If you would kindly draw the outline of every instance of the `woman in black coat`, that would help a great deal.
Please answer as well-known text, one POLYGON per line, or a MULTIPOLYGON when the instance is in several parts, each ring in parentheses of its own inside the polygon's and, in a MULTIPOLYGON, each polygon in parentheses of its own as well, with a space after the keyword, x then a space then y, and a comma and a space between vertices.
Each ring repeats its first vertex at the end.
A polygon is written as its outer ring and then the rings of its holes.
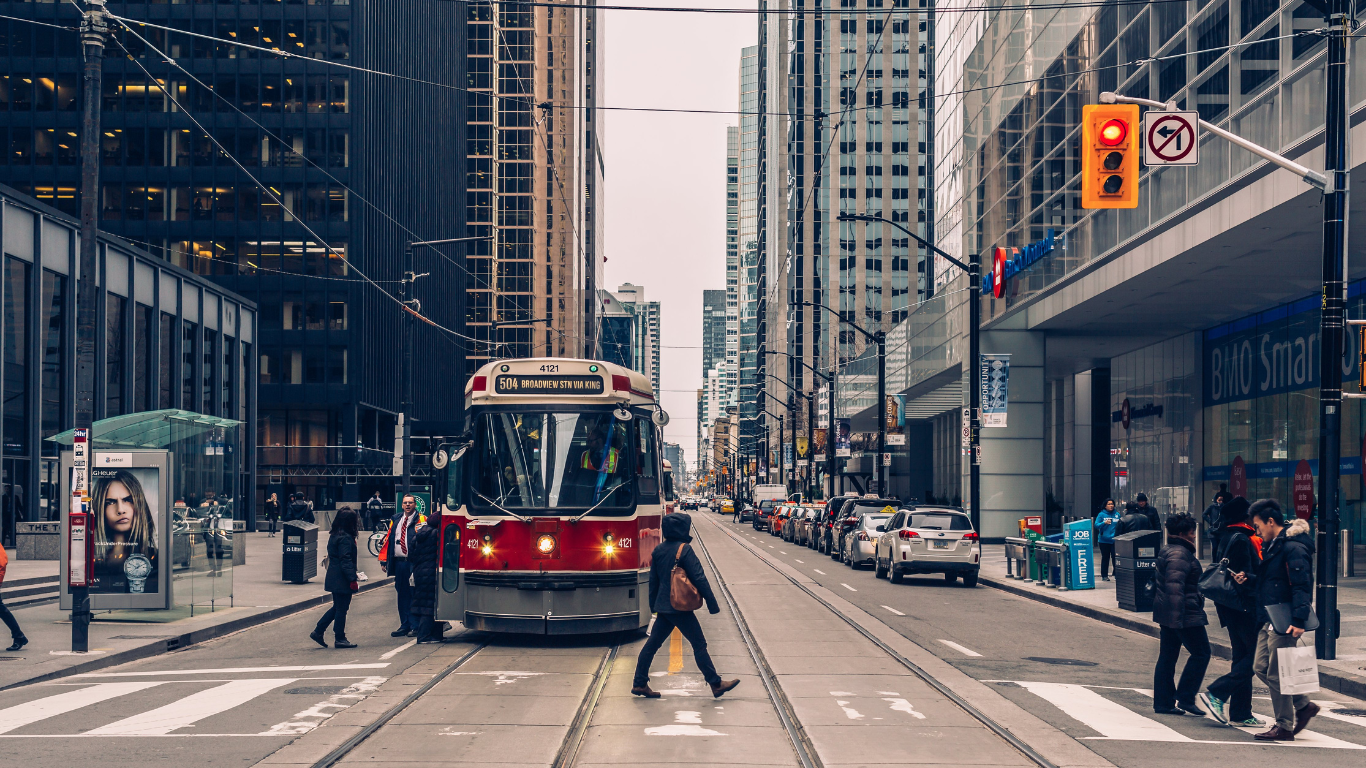
POLYGON ((417 526, 410 541, 408 558, 413 574, 413 589, 410 607, 411 620, 418 643, 441 642, 442 627, 434 619, 437 595, 438 559, 440 541, 439 516, 430 516, 423 525, 417 526))
POLYGON ((1169 544, 1159 552, 1155 565, 1154 621, 1160 625, 1160 649, 1154 673, 1154 711, 1162 714, 1181 715, 1187 713, 1199 716, 1204 714, 1195 701, 1211 656, 1206 627, 1208 620, 1204 610, 1204 598, 1198 587, 1203 568, 1195 552, 1196 521, 1188 513, 1169 515, 1166 522, 1169 544), (1176 665, 1183 645, 1190 655, 1178 684, 1174 684, 1176 665))
POLYGON ((333 602, 309 637, 323 647, 327 647, 323 634, 329 625, 333 625, 335 642, 333 647, 341 649, 358 647, 347 640, 345 632, 346 618, 353 594, 358 591, 357 562, 358 553, 356 541, 358 533, 358 517, 355 511, 348 507, 342 507, 338 511, 331 528, 327 548, 327 567, 324 585, 325 590, 331 593, 333 602))
POLYGON ((1239 496, 1225 502, 1221 507, 1218 522, 1219 537, 1214 550, 1214 563, 1227 559, 1229 573, 1245 573, 1249 577, 1237 587, 1242 604, 1235 606, 1216 603, 1220 624, 1229 632, 1231 653, 1230 671, 1211 684, 1206 692, 1199 697, 1216 719, 1225 724, 1248 726, 1260 725, 1260 721, 1253 716, 1251 706, 1252 701, 1255 653, 1259 623, 1256 616, 1256 574, 1261 562, 1261 541, 1250 524, 1249 503, 1244 497, 1239 496))

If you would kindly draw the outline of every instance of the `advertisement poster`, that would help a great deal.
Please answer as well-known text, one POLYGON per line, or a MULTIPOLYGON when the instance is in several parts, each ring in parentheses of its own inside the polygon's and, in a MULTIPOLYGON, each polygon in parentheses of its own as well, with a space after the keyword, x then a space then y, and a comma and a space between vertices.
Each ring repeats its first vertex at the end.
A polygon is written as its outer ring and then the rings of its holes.
POLYGON ((835 453, 836 457, 851 457, 851 420, 847 418, 841 418, 837 420, 837 430, 835 442, 835 453))
POLYGON ((158 592, 162 558, 157 546, 159 534, 167 524, 164 501, 160 496, 160 467, 129 467, 117 469, 90 469, 93 488, 90 510, 92 517, 94 556, 94 569, 90 589, 91 594, 141 594, 158 592))
POLYGON ((897 446, 906 445, 905 424, 905 395, 888 395, 885 405, 886 435, 886 446, 897 446))
POLYGON ((1310 519, 1313 513, 1315 504, 1314 491, 1314 479, 1310 463, 1306 460, 1300 460, 1297 465, 1293 479, 1293 492, 1294 511, 1297 518, 1306 520, 1310 519))
POLYGON ((809 448, 809 440, 805 437, 797 437, 797 454, 800 459, 804 459, 807 457, 809 448))
POLYGON ((1003 428, 1007 426, 1008 386, 1010 354, 982 354, 981 359, 981 398, 982 428, 1003 428))

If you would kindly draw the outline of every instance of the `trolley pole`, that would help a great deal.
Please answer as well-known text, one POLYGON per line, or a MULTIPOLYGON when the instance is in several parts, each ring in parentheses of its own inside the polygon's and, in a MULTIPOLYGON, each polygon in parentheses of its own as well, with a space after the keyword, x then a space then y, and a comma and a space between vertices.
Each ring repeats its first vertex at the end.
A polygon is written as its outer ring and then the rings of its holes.
POLYGON ((1328 179, 1323 209, 1322 289, 1320 395, 1319 502, 1320 513, 1317 594, 1317 611, 1321 629, 1314 633, 1318 658, 1336 660, 1336 643, 1339 631, 1337 591, 1339 571, 1339 540, 1340 520, 1339 499, 1342 379, 1341 359, 1344 341, 1346 299, 1345 270, 1349 185, 1348 144, 1348 39, 1354 24, 1347 0, 1328 0, 1326 99, 1325 172, 1328 179))
MULTIPOLYGON (((82 163, 81 176, 80 247, 78 256, 76 354, 74 426, 78 434, 84 433, 93 447, 94 439, 92 428, 95 414, 96 344, 100 336, 97 325, 97 294, 94 276, 99 272, 97 263, 102 82, 102 61, 108 28, 104 0, 89 0, 81 24, 81 40, 83 55, 83 107, 80 143, 82 163)), ((91 618, 88 586, 72 587, 71 645, 74 652, 88 652, 88 628, 91 618)), ((92 459, 88 454, 82 469, 78 467, 74 490, 88 494, 92 459)))

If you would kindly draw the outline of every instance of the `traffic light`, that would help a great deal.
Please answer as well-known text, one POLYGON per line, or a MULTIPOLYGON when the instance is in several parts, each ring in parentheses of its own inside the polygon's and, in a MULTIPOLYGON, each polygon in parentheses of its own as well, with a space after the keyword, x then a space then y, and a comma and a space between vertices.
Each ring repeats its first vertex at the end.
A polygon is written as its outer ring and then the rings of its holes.
POLYGON ((1082 207, 1086 209, 1137 208, 1140 143, 1140 119, 1138 106, 1127 104, 1095 104, 1083 106, 1082 127, 1082 207))

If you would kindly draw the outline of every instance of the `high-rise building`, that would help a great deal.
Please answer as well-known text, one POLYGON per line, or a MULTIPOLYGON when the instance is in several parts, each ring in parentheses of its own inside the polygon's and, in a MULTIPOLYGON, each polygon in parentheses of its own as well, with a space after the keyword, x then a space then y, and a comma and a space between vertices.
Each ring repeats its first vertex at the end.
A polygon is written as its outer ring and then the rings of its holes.
POLYGON ((599 325, 599 359, 636 370, 638 357, 635 353, 635 331, 637 320, 633 312, 627 310, 619 300, 610 292, 598 289, 599 305, 598 309, 599 325))
MULTIPOLYGON (((258 455, 258 502, 266 490, 303 492, 322 507, 341 497, 360 498, 389 485, 394 416, 401 408, 399 377, 404 312, 395 296, 405 241, 464 237, 465 92, 441 85, 465 85, 465 5, 401 0, 353 0, 349 3, 109 3, 112 12, 149 23, 110 37, 102 64, 99 228, 175 265, 209 279, 260 307, 253 371, 259 382, 258 455), (335 64, 398 73, 423 82, 367 75, 335 64), (299 55, 295 59, 263 52, 248 45, 299 55)), ((7 12, 59 25, 62 29, 4 19, 0 53, 6 88, 0 126, 8 150, 0 166, 0 180, 73 216, 79 212, 81 85, 77 9, 70 3, 6 3, 7 12)), ((418 250, 415 295, 434 326, 416 322, 416 348, 441 351, 422 360, 422 374, 451 387, 416 387, 415 429, 458 419, 464 331, 464 245, 418 250)), ((220 366, 226 338, 202 321, 177 333, 163 362, 175 376, 210 375, 220 366)), ((225 406, 196 398, 189 386, 172 392, 171 406, 218 416, 225 406)))
POLYGON ((750 46, 742 50, 740 70, 740 124, 738 134, 738 210, 737 311, 738 315, 736 400, 740 435, 747 438, 756 428, 758 386, 763 362, 759 355, 761 284, 760 254, 760 190, 762 182, 760 173, 761 125, 760 46, 750 46))
POLYGON ((468 218, 471 234, 492 236, 469 250, 468 333, 485 343, 473 347, 466 364, 470 371, 493 357, 596 355, 598 289, 602 283, 602 125, 593 118, 601 87, 601 17, 591 6, 568 5, 564 8, 493 2, 473 2, 459 6, 467 9, 469 42, 468 179, 468 218))
POLYGON ((724 362, 726 358, 726 290, 703 290, 702 326, 702 367, 703 375, 718 362, 724 362))
POLYGON ((634 362, 632 368, 650 377, 653 388, 657 393, 660 388, 660 333, 661 311, 659 302, 646 300, 644 287, 624 282, 613 295, 623 308, 635 318, 632 333, 631 349, 634 362))
POLYGON ((732 377, 728 384, 732 392, 737 382, 733 378, 738 369, 738 340, 739 322, 738 305, 740 236, 739 231, 740 203, 739 178, 740 151, 739 126, 728 126, 727 132, 726 209, 726 345, 725 360, 732 377))

